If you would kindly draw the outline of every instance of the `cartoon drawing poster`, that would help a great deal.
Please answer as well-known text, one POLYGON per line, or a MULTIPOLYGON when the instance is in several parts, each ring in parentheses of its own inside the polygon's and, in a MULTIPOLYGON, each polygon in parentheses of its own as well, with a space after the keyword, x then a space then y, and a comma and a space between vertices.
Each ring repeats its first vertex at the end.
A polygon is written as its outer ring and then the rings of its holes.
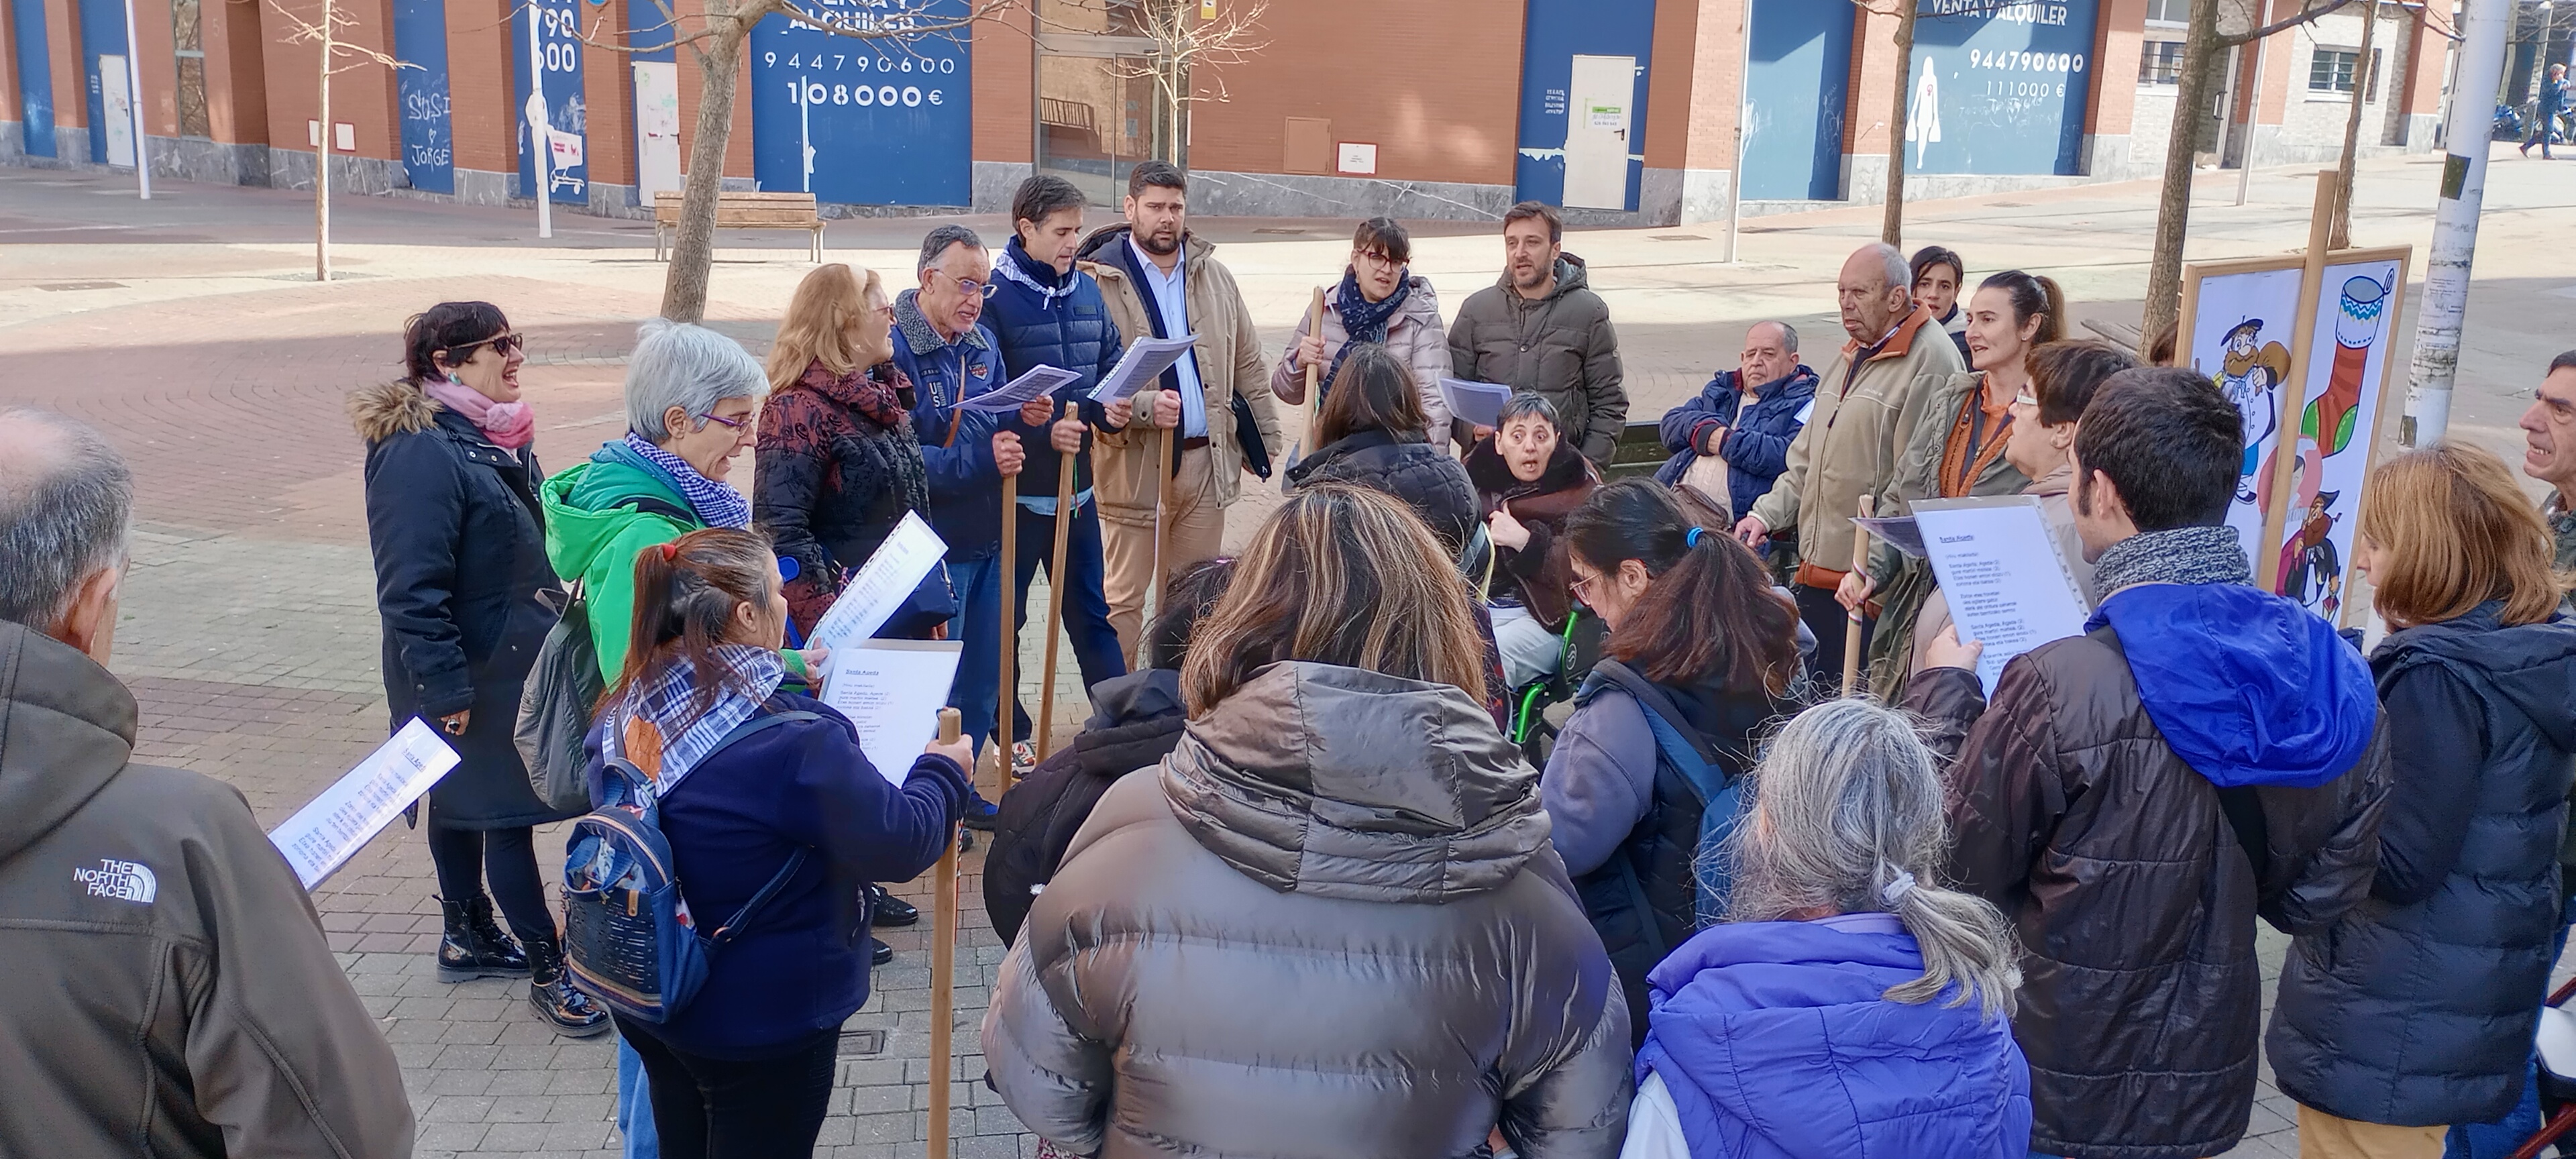
POLYGON ((2210 274, 2194 282, 2196 305, 2189 317, 2188 365, 2214 379, 2239 411, 2247 444, 2236 492, 2227 523, 2237 529, 2250 559, 2260 549, 2266 517, 2259 483, 2262 465, 2271 461, 2280 436, 2281 393, 2291 366, 2289 347, 2300 296, 2302 269, 2296 258, 2263 263, 2272 267, 2210 274))
POLYGON ((2403 282, 2404 256, 2327 264, 2318 303, 2309 356, 2302 360, 2299 373, 2304 382, 2287 503, 2274 503, 2272 476, 2267 471, 2259 486, 2264 507, 2283 509, 2273 588, 2333 621, 2343 621, 2345 582, 2362 486, 2370 467, 2403 282))

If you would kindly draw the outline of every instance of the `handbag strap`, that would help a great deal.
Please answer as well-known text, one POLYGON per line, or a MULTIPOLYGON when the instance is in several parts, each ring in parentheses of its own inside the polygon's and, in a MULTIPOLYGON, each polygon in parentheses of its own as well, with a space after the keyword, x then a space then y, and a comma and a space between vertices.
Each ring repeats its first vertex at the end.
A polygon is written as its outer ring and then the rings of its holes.
MULTIPOLYGON (((785 886, 807 861, 810 850, 800 845, 793 850, 783 866, 725 922, 705 938, 712 945, 721 946, 733 939, 785 886)), ((764 730, 793 722, 820 720, 819 714, 808 711, 790 711, 764 714, 747 719, 730 731, 697 762, 701 766, 729 747, 764 730)))

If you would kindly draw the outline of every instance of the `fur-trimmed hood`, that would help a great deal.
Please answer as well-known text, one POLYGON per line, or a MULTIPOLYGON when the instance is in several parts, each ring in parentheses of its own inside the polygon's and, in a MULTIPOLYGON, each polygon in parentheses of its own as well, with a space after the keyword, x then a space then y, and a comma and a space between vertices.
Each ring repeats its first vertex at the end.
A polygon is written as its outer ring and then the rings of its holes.
POLYGON ((345 408, 357 433, 365 443, 375 444, 398 434, 425 432, 436 424, 436 415, 445 408, 412 383, 398 380, 355 389, 345 396, 345 408))

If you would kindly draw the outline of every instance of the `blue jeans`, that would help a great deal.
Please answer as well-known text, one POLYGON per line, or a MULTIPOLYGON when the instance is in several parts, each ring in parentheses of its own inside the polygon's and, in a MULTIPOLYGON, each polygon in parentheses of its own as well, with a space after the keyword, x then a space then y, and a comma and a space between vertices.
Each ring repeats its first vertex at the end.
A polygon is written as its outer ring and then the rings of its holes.
MULTIPOLYGON (((1066 577, 1054 576, 1052 562, 1056 518, 1019 508, 1014 596, 1016 623, 1025 629, 1028 622, 1028 591, 1040 564, 1048 565, 1051 583, 1063 589, 1063 620, 1085 688, 1127 673, 1124 655, 1112 622, 1104 585, 1105 570, 1101 528, 1096 504, 1083 504, 1069 521, 1066 577)), ((1028 739, 1032 730, 1026 708, 1014 703, 1014 740, 1028 739)))
POLYGON ((959 602, 960 612, 949 624, 949 638, 961 642, 962 651, 947 704, 959 710, 962 729, 979 754, 994 730, 998 703, 1001 591, 1000 561, 997 552, 975 560, 948 562, 949 574, 959 602))
POLYGON ((640 1056, 621 1036, 618 1042, 616 1125, 623 1142, 623 1159, 659 1159, 659 1136, 651 1105, 649 1088, 640 1056))

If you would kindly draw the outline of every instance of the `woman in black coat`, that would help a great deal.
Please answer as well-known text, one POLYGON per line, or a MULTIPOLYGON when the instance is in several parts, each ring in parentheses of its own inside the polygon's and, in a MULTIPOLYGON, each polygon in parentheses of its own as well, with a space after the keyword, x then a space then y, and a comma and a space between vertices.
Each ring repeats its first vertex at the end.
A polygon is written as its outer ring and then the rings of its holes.
POLYGON ((446 983, 487 976, 532 977, 530 1003, 539 1016, 566 1034, 590 1035, 608 1030, 606 1016, 565 982, 552 918, 535 862, 532 827, 569 816, 549 810, 533 793, 513 736, 524 679, 565 598, 546 554, 536 489, 543 477, 530 445, 534 423, 516 382, 523 344, 496 306, 471 302, 440 304, 410 320, 405 337, 406 378, 352 393, 347 408, 366 446, 365 492, 383 635, 383 675, 394 729, 418 717, 430 722, 463 759, 429 794, 427 839, 442 897, 444 932, 438 951, 438 977, 446 983), (493 896, 518 943, 498 927, 483 887, 487 868, 493 896))
POLYGON ((1463 551, 1478 520, 1476 491, 1465 469, 1427 439, 1419 392, 1410 369, 1381 343, 1353 346, 1332 383, 1309 441, 1318 448, 1287 470, 1284 493, 1320 480, 1340 480, 1393 496, 1413 508, 1455 557, 1463 551))
POLYGON ((2353 557, 2373 581, 2375 607, 2394 630, 2372 656, 2393 771, 2370 896, 2325 931, 2297 939, 2283 968, 2280 995, 2266 1045, 2281 1090, 2299 1101, 2301 1141, 2336 1142, 2353 1153, 2441 1153, 2446 1126, 2494 1121, 2514 1106, 2521 1092, 2563 913, 2557 860, 2576 766, 2576 626, 2559 615, 2549 532, 2503 462, 2484 450, 2447 444, 2406 454, 2379 469, 2362 503, 2353 557))

